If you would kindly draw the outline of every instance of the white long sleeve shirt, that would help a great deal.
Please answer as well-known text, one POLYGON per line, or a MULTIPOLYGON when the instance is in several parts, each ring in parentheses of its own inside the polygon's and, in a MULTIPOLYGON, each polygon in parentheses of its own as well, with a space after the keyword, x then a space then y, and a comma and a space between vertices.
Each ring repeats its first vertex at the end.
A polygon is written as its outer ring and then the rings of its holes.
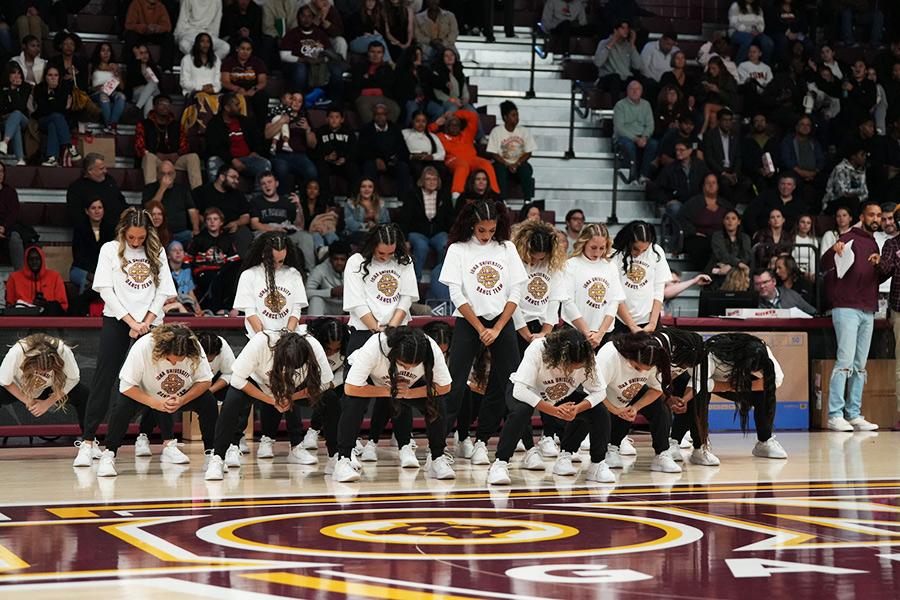
MULTIPOLYGON (((274 361, 274 348, 282 335, 300 335, 307 341, 312 350, 320 371, 320 389, 324 392, 330 388, 333 380, 332 370, 324 350, 319 342, 312 336, 307 333, 305 326, 300 326, 296 332, 260 332, 253 336, 234 362, 232 367, 231 386, 241 391, 251 380, 266 396, 271 396, 270 377, 274 361)), ((303 365, 295 372, 294 381, 298 388, 307 377, 307 366, 303 365)))
POLYGON ((664 73, 671 71, 671 59, 674 54, 680 51, 677 46, 673 46, 669 53, 663 53, 659 45, 659 40, 653 40, 646 43, 641 52, 641 57, 643 64, 641 70, 643 75, 657 82, 659 82, 664 73))
POLYGON ((160 267, 158 288, 154 283, 149 263, 143 246, 135 250, 126 244, 124 254, 126 265, 123 270, 118 254, 119 242, 111 241, 104 244, 100 251, 92 288, 100 295, 104 303, 103 315, 120 320, 130 314, 135 321, 142 321, 149 311, 157 316, 152 325, 160 325, 163 320, 163 306, 166 300, 177 295, 165 251, 161 250, 159 255, 160 267))
POLYGON ((760 7, 758 13, 750 12, 745 14, 741 12, 737 2, 734 2, 730 7, 728 12, 729 32, 729 36, 736 32, 744 32, 749 33, 755 30, 761 33, 765 31, 765 25, 764 14, 760 7))
POLYGON ((119 391, 123 393, 132 387, 136 387, 157 398, 178 397, 184 395, 198 382, 212 381, 212 372, 205 354, 201 348, 201 355, 196 364, 190 359, 186 358, 173 365, 165 356, 158 360, 153 359, 154 340, 152 335, 144 335, 133 344, 126 358, 119 375, 119 391))
POLYGON ((405 311, 405 315, 401 325, 407 324, 410 320, 410 305, 419 299, 418 286, 413 263, 401 265, 394 259, 384 262, 373 259, 368 266, 368 276, 361 267, 364 260, 362 254, 356 253, 348 259, 344 272, 344 286, 343 309, 350 313, 349 327, 364 331, 368 329, 361 318, 370 313, 380 325, 387 325, 397 310, 405 311))
POLYGON ((402 129, 402 134, 408 150, 410 154, 419 154, 423 153, 432 155, 432 160, 437 161, 443 161, 446 156, 445 150, 439 138, 432 133, 427 131, 421 133, 411 128, 402 129), (434 144, 432 152, 432 140, 434 144))
MULTIPOLYGON (((712 353, 708 354, 708 389, 712 390, 716 382, 727 382, 731 374, 731 367, 722 361, 712 353)), ((778 388, 782 385, 784 378, 784 373, 781 366, 772 353, 770 348, 766 345, 767 354, 773 363, 775 374, 775 387, 778 388)), ((762 378, 762 371, 757 371, 752 374, 758 378, 762 378)))
POLYGON ((598 369, 598 378, 606 383, 606 400, 618 408, 624 408, 632 403, 639 392, 645 385, 653 390, 661 390, 661 384, 658 378, 658 372, 655 367, 647 371, 643 371, 636 369, 618 352, 613 343, 605 343, 596 354, 596 362, 598 369))
POLYGON ((771 68, 766 64, 762 62, 755 64, 748 60, 738 64, 738 84, 742 85, 751 79, 764 88, 773 80, 773 74, 771 68))
MULTIPOLYGON (((347 384, 359 387, 370 385, 385 387, 390 387, 390 383, 388 354, 390 350, 387 340, 387 336, 383 333, 379 333, 370 337, 363 346, 351 354, 347 359, 350 365, 345 382, 347 384)), ((447 386, 451 384, 452 380, 446 363, 438 345, 433 339, 428 338, 434 357, 432 373, 434 386, 447 386)), ((411 387, 423 377, 425 373, 424 365, 420 363, 408 369, 398 364, 396 374, 399 383, 411 387)))
POLYGON ((595 365, 593 378, 587 378, 585 368, 580 368, 568 373, 560 369, 551 369, 544 363, 543 356, 546 338, 540 338, 530 343, 517 370, 510 375, 510 381, 514 384, 513 397, 534 407, 542 400, 555 404, 571 395, 579 386, 583 387, 592 406, 599 404, 606 396, 605 389, 607 385, 599 376, 599 370, 595 365))
MULTIPOLYGON (((6 387, 14 383, 24 392, 24 383, 22 379, 22 365, 25 359, 25 350, 22 339, 10 348, 0 365, 0 386, 6 387)), ((63 361, 66 380, 63 391, 67 394, 80 382, 80 370, 71 348, 60 341, 57 350, 63 361)), ((37 399, 52 384, 52 380, 36 374, 42 381, 41 385, 33 391, 37 399)))
POLYGON ((221 60, 217 59, 212 67, 207 66, 197 67, 194 64, 192 55, 188 54, 181 59, 180 85, 185 95, 202 90, 204 86, 208 84, 212 85, 216 93, 221 92, 221 60))
MULTIPOLYGON (((449 287, 451 300, 456 307, 469 304, 476 316, 488 319, 493 319, 500 315, 508 302, 518 305, 522 298, 523 288, 528 276, 514 245, 508 241, 501 243, 493 240, 483 245, 473 236, 469 241, 452 243, 448 248, 440 276, 440 281, 449 287)), ((458 307, 453 315, 461 316, 458 307)))
POLYGON ((664 302, 664 286, 672 280, 672 274, 667 262, 664 252, 660 246, 653 244, 644 252, 638 256, 631 258, 628 271, 623 271, 622 256, 618 254, 614 255, 612 259, 617 269, 625 297, 625 303, 635 323, 639 325, 649 322, 654 301, 664 302))
POLYGON ((549 324, 554 326, 558 323, 560 304, 566 299, 566 278, 563 272, 549 273, 546 262, 535 266, 525 266, 527 274, 527 280, 523 288, 522 298, 513 316, 513 323, 517 330, 527 326, 528 322, 539 321, 542 325, 549 324))
POLYGON ((625 298, 615 263, 611 260, 602 258, 592 262, 582 255, 570 258, 566 263, 565 272, 565 296, 562 306, 562 319, 571 326, 577 318, 583 318, 591 331, 597 331, 607 315, 615 317, 619 305, 625 298))
POLYGON ((250 325, 248 317, 255 316, 259 318, 264 330, 280 330, 286 328, 291 317, 301 318, 302 309, 308 307, 308 301, 303 280, 301 275, 294 267, 282 267, 275 271, 275 293, 270 295, 263 265, 258 265, 243 272, 239 279, 234 304, 234 308, 245 313, 245 327, 249 336, 253 337, 256 333, 250 325))

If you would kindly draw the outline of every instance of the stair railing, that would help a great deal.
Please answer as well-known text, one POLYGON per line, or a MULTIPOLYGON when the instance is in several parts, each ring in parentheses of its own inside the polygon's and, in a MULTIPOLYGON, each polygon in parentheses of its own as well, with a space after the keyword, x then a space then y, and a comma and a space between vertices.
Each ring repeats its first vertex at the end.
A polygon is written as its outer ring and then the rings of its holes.
POLYGON ((543 29, 543 25, 539 20, 532 28, 529 79, 529 88, 525 93, 525 99, 532 99, 536 97, 535 86, 536 54, 543 58, 547 57, 548 37, 548 33, 543 29), (538 43, 539 33, 542 38, 541 43, 538 43))

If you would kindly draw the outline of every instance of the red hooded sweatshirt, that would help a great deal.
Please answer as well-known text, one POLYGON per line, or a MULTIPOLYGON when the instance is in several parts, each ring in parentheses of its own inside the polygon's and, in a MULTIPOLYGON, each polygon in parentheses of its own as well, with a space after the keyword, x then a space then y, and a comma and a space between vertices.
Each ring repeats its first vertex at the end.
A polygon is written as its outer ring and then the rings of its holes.
POLYGON ((64 311, 68 309, 68 302, 64 283, 59 273, 46 267, 46 258, 40 247, 31 246, 25 250, 25 263, 22 269, 11 274, 6 284, 6 300, 7 306, 13 306, 16 302, 21 300, 30 304, 34 304, 35 297, 38 292, 42 293, 44 298, 48 302, 58 302, 64 311), (28 257, 32 252, 37 252, 41 259, 41 267, 36 275, 28 266, 28 257))

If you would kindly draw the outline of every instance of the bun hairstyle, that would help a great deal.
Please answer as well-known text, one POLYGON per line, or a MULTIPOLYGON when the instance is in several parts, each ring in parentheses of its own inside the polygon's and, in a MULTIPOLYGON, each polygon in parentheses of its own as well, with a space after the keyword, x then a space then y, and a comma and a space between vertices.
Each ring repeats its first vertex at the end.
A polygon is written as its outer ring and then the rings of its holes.
POLYGON ((379 244, 390 245, 395 245, 394 258, 400 265, 406 265, 411 263, 412 259, 406 248, 406 239, 400 227, 393 223, 376 225, 366 236, 360 252, 364 259, 357 272, 361 272, 364 278, 369 275, 369 266, 373 259, 376 248, 379 244))
POLYGON ((548 270, 553 273, 563 269, 566 257, 554 227, 547 222, 527 221, 520 222, 513 230, 512 240, 522 261, 526 264, 531 263, 531 256, 536 253, 546 253, 548 257, 548 270))
POLYGON ((278 339, 272 346, 268 332, 266 336, 273 351, 273 366, 269 376, 269 386, 276 404, 281 407, 291 407, 294 401, 292 397, 295 392, 304 388, 307 392, 310 405, 315 406, 322 395, 321 372, 319 364, 311 345, 304 336, 292 331, 282 330, 278 339), (298 386, 296 379, 298 372, 304 373, 304 377, 298 386))
POLYGON ((275 268, 273 252, 286 250, 286 255, 284 263, 284 267, 292 267, 302 273, 304 269, 303 258, 291 240, 283 232, 265 232, 253 241, 244 260, 244 271, 262 264, 265 272, 266 284, 273 305, 279 302, 275 279, 275 268))
POLYGON ((146 237, 143 245, 153 281, 155 287, 159 287, 159 276, 161 268, 161 261, 159 257, 163 250, 156 230, 152 223, 149 212, 134 207, 130 207, 122 212, 116 227, 116 239, 118 243, 118 254, 122 271, 126 273, 128 262, 124 255, 127 245, 126 235, 129 228, 143 228, 146 232, 146 237))
POLYGON ((341 343, 340 350, 341 357, 346 355, 346 346, 349 335, 349 329, 344 321, 331 317, 321 317, 307 323, 308 330, 313 337, 325 348, 328 343, 339 341, 341 343))
POLYGON ((603 237, 607 240, 606 247, 603 258, 610 258, 613 245, 612 239, 609 234, 608 227, 604 224, 585 224, 573 246, 572 257, 582 256, 584 247, 589 241, 595 237, 603 237))
POLYGON ((494 240, 498 242, 503 242, 510 239, 510 219, 507 208, 502 202, 493 200, 481 200, 464 206, 458 215, 448 235, 448 245, 457 242, 467 242, 473 237, 476 224, 483 221, 495 221, 497 225, 494 240))
POLYGON ((150 334, 153 341, 152 357, 154 361, 160 361, 171 355, 187 358, 191 360, 192 365, 195 369, 203 353, 200 342, 189 327, 182 323, 167 323, 152 330, 150 334))
POLYGON ((23 350, 24 357, 21 367, 22 392, 29 398, 35 398, 46 383, 43 373, 51 373, 50 380, 50 386, 53 394, 60 396, 55 408, 63 408, 68 400, 65 390, 67 378, 64 371, 64 362, 59 353, 59 349, 63 342, 59 339, 43 333, 35 333, 17 342, 23 350))
POLYGON ((439 416, 435 401, 433 375, 434 355, 430 340, 421 329, 416 329, 408 326, 388 327, 384 332, 388 347, 387 356, 389 363, 390 392, 395 414, 398 412, 397 401, 398 386, 397 361, 409 364, 422 364, 424 368, 424 374, 423 379, 426 389, 425 415, 428 422, 432 422, 439 416))
POLYGON ((544 348, 542 358, 545 364, 552 369, 558 369, 564 372, 571 372, 578 368, 584 368, 587 379, 592 379, 595 374, 595 356, 594 351, 590 343, 583 333, 574 328, 564 328, 554 331, 545 337, 544 348))
POLYGON ((657 338, 644 332, 621 334, 613 336, 611 340, 619 354, 626 359, 645 365, 656 367, 657 371, 657 379, 661 383, 663 395, 667 397, 671 394, 671 364, 669 354, 657 338))

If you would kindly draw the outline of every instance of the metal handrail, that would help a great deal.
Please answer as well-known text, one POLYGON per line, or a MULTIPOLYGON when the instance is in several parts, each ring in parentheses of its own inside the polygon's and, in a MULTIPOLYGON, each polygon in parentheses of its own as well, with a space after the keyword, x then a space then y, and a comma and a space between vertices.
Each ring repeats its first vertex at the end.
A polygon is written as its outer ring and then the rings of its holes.
POLYGON ((543 59, 546 56, 547 34, 544 30, 542 22, 538 21, 532 28, 532 34, 530 60, 529 81, 529 88, 525 93, 525 99, 532 99, 536 97, 535 84, 536 55, 540 54, 543 59), (539 31, 543 36, 542 46, 537 43, 539 31))

